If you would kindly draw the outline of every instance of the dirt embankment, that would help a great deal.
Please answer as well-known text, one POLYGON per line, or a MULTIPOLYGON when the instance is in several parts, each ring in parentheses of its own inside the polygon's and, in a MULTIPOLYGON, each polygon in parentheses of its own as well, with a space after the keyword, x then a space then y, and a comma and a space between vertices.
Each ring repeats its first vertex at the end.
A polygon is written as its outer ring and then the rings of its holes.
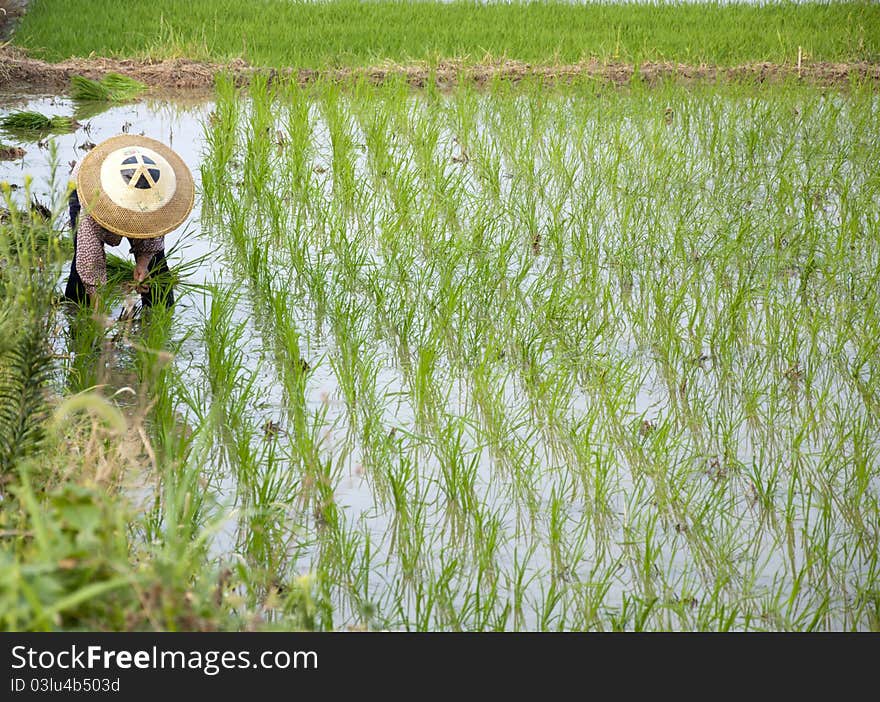
POLYGON ((308 69, 258 69, 239 59, 226 64, 214 64, 178 59, 157 62, 146 60, 101 58, 69 59, 59 63, 49 63, 28 57, 11 46, 0 47, 0 90, 61 92, 67 89, 72 75, 78 74, 97 79, 109 72, 117 72, 137 79, 158 90, 187 91, 210 90, 217 74, 224 71, 232 74, 240 84, 246 84, 255 72, 262 72, 276 78, 291 77, 305 84, 323 78, 338 81, 351 81, 362 77, 374 83, 380 83, 391 77, 403 76, 412 86, 423 87, 432 80, 441 88, 451 87, 460 82, 483 84, 495 78, 516 81, 531 77, 551 83, 563 83, 584 77, 620 85, 629 83, 636 73, 649 84, 672 78, 687 82, 724 80, 735 81, 774 82, 795 78, 820 86, 842 86, 854 79, 880 84, 880 64, 863 62, 851 63, 809 62, 800 66, 765 63, 755 63, 726 68, 706 65, 688 65, 669 62, 647 62, 636 66, 628 63, 590 61, 573 64, 531 64, 510 60, 473 64, 446 60, 434 67, 420 64, 401 65, 390 63, 360 68, 344 68, 319 71, 308 69))

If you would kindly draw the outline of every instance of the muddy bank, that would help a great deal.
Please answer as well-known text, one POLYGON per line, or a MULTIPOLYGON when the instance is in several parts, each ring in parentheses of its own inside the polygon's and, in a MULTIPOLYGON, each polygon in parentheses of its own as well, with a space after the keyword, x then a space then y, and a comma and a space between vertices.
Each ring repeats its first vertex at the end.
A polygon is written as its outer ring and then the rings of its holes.
POLYGON ((224 71, 232 73, 240 84, 246 84, 255 72, 269 73, 272 77, 293 77, 302 84, 325 78, 335 81, 349 81, 363 77, 376 84, 390 78, 402 76, 414 87, 423 87, 433 80, 440 88, 451 87, 460 82, 470 82, 480 85, 498 77, 515 82, 530 77, 537 77, 549 83, 564 83, 580 78, 589 78, 618 85, 630 82, 635 74, 650 84, 669 79, 713 82, 719 80, 765 82, 775 82, 795 78, 821 86, 844 86, 854 79, 880 84, 880 64, 863 62, 851 63, 809 62, 801 66, 758 63, 729 67, 648 62, 639 65, 593 61, 570 64, 539 65, 513 61, 470 64, 454 61, 444 61, 433 67, 418 63, 403 65, 391 63, 359 68, 344 68, 321 71, 306 69, 258 69, 239 59, 226 64, 214 64, 181 59, 154 62, 146 60, 101 58, 69 59, 59 63, 49 63, 29 57, 12 47, 0 47, 0 90, 61 92, 67 89, 72 75, 78 74, 97 79, 110 72, 121 73, 138 79, 157 91, 186 91, 211 90, 215 75, 224 71))

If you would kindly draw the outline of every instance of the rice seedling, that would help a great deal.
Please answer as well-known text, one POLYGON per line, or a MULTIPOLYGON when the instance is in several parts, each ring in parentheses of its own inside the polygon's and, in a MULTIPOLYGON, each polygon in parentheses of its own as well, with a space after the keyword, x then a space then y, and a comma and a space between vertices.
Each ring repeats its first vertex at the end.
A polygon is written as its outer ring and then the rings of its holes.
MULTIPOLYGON (((304 418, 315 375, 304 381, 291 359, 312 343, 325 344, 341 407, 331 425, 343 431, 336 459, 360 465, 371 495, 371 524, 387 525, 386 541, 370 539, 369 561, 395 583, 379 597, 346 586, 363 542, 344 526, 321 442, 309 448, 322 534, 317 568, 336 616, 353 617, 369 599, 373 618, 407 628, 838 628, 856 621, 831 582, 810 573, 870 577, 830 543, 853 537, 864 520, 835 498, 830 484, 845 478, 829 466, 848 439, 830 445, 820 469, 814 443, 841 430, 825 404, 842 389, 821 349, 841 332, 825 312, 803 316, 820 245, 815 231, 830 222, 814 204, 797 244, 759 237, 756 227, 789 222, 811 202, 789 184, 792 164, 819 190, 817 160, 842 175, 842 157, 867 163, 817 146, 835 143, 841 110, 864 115, 868 92, 818 103, 809 93, 780 89, 758 102, 746 87, 717 102, 710 89, 687 95, 674 86, 626 95, 606 91, 585 101, 584 86, 548 95, 528 86, 512 92, 501 85, 480 96, 463 90, 445 98, 413 96, 393 84, 343 93, 338 87, 257 89, 246 160, 270 158, 267 98, 289 109, 285 143, 276 148, 278 166, 257 168, 241 187, 252 210, 246 215, 224 194, 211 203, 221 222, 247 221, 251 233, 230 251, 248 269, 252 292, 272 312, 267 341, 279 348, 279 375, 293 380, 286 396, 304 418), (774 130, 794 103, 812 135, 810 147, 795 147, 774 130), (787 290, 776 283, 791 257, 811 263, 787 290), (284 307, 284 290, 303 295, 308 311, 298 322, 284 307), (312 181, 303 145, 330 171, 312 181), (700 192, 696 163, 712 169, 711 191, 700 192), (790 584, 774 593, 761 584, 771 571, 790 584), (778 183, 773 199, 760 200, 754 182, 778 183), (271 274, 272 260, 296 272, 294 281, 271 274), (275 209, 273 191, 291 199, 287 211, 275 209), (670 129, 669 111, 688 128, 670 129), (254 241, 272 249, 254 259, 254 241), (512 553, 530 553, 511 570, 512 553), (815 504, 824 504, 823 520, 814 521, 815 504), (784 168, 769 153, 791 160, 784 168), (732 134, 755 132, 740 143, 732 134)), ((871 421, 856 397, 849 407, 860 428, 871 421)), ((866 484, 869 463, 864 463, 854 486, 866 484)))
POLYGON ((14 111, 3 116, 0 120, 0 125, 6 132, 20 136, 44 136, 50 133, 62 133, 74 130, 78 125, 74 118, 55 115, 50 117, 34 111, 14 111))
POLYGON ((100 102, 104 101, 115 102, 123 102, 133 99, 142 93, 147 87, 144 83, 125 75, 110 72, 106 74, 99 80, 93 80, 81 75, 73 74, 70 80, 70 95, 74 100, 100 102))

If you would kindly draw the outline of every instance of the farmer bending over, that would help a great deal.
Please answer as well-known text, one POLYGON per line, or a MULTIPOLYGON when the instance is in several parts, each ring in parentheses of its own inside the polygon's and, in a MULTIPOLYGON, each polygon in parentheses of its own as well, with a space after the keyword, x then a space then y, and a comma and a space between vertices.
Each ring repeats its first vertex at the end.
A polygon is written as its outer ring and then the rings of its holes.
POLYGON ((141 294, 143 306, 150 307, 155 301, 173 305, 173 293, 170 287, 161 291, 143 281, 169 271, 164 253, 164 235, 178 227, 190 213, 194 200, 194 183, 188 167, 176 153, 162 143, 146 137, 124 134, 108 139, 95 147, 74 169, 75 188, 71 194, 69 204, 71 224, 74 232, 74 255, 65 292, 65 298, 78 303, 88 302, 97 307, 97 288, 107 282, 106 257, 103 244, 118 245, 123 237, 128 238, 135 260, 134 281, 141 294), (80 217, 81 206, 87 211, 80 217))

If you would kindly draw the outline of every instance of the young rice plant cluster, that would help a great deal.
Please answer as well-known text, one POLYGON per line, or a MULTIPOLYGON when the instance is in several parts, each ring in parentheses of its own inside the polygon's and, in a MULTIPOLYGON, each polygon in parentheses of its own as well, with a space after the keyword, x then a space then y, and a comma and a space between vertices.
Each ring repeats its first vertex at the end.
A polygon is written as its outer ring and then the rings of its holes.
POLYGON ((269 569, 282 583, 302 572, 315 574, 326 624, 400 629, 869 629, 878 627, 878 319, 880 220, 877 215, 880 110, 869 88, 826 93, 795 86, 767 88, 739 85, 606 90, 589 81, 551 92, 536 84, 414 93, 401 82, 349 88, 323 83, 308 87, 255 81, 248 101, 225 79, 205 132, 203 221, 230 264, 230 286, 214 296, 204 331, 208 360, 192 408, 211 429, 203 438, 219 470, 215 487, 241 509, 234 552, 254 569, 269 569))

